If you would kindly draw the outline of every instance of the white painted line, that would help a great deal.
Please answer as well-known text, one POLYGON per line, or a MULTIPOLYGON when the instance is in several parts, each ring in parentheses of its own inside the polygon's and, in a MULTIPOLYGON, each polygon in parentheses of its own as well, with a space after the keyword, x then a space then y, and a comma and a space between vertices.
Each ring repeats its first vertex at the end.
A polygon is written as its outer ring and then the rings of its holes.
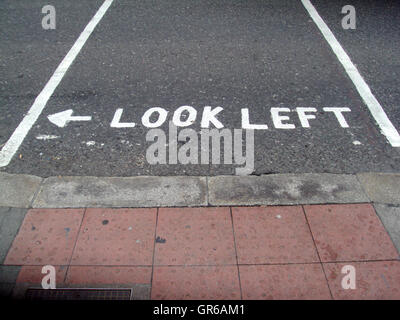
POLYGON ((61 81, 68 69, 75 59, 98 24, 113 2, 115 0, 105 0, 103 4, 99 9, 83 31, 63 60, 57 68, 50 79, 35 100, 30 109, 4 146, 0 152, 0 167, 7 166, 19 148, 27 134, 34 124, 42 112, 53 93, 61 81))
POLYGON ((56 139, 60 138, 60 136, 52 135, 38 135, 36 138, 36 139, 41 140, 49 140, 56 139))
POLYGON ((90 146, 95 145, 95 141, 87 141, 86 144, 88 146, 90 146))
POLYGON ((301 0, 304 6, 315 23, 323 35, 347 73, 354 84, 357 90, 380 128, 382 134, 385 135, 390 144, 394 147, 400 147, 400 135, 388 118, 385 112, 380 104, 372 93, 369 87, 362 77, 359 72, 346 53, 329 28, 320 16, 309 0, 301 0))

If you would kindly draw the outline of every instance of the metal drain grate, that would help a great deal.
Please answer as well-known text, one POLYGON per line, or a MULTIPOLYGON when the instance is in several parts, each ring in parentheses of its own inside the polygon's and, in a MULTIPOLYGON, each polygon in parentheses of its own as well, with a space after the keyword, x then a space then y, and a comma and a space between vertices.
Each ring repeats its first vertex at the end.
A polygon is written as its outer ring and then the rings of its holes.
POLYGON ((29 288, 26 292, 25 296, 27 300, 131 300, 132 289, 105 289, 83 288, 44 289, 29 288))

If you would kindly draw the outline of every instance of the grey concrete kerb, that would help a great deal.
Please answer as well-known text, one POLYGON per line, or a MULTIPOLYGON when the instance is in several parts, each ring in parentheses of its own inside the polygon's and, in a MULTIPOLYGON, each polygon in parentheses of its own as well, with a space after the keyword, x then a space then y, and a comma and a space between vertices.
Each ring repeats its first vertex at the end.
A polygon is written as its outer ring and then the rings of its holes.
POLYGON ((16 174, 0 173, 0 206, 7 207, 11 207, 26 208, 30 207, 34 197, 39 189, 41 183, 43 179, 32 175, 16 174))
POLYGON ((63 208, 86 207, 169 207, 202 206, 231 206, 281 205, 373 202, 377 203, 400 204, 400 174, 377 173, 343 174, 279 174, 257 176, 224 176, 206 177, 184 176, 164 176, 160 177, 150 176, 126 177, 87 177, 83 176, 69 177, 55 177, 43 178, 27 175, 0 173, 0 206, 7 207, 32 208, 63 208))
POLYGON ((389 204, 400 205, 400 174, 386 173, 361 173, 357 175, 360 182, 369 198, 372 202, 379 203, 389 204))
POLYGON ((256 176, 222 176, 209 178, 208 188, 209 192, 209 204, 221 206, 225 205, 284 205, 330 203, 353 203, 370 202, 368 199, 355 175, 329 174, 272 174, 274 175, 256 176))

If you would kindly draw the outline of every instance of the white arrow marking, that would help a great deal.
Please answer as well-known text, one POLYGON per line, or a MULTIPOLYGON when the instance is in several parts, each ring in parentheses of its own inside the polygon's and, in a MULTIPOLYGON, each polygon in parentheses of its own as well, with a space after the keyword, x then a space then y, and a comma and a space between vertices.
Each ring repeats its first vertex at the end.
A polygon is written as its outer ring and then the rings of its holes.
POLYGON ((49 121, 58 126, 59 127, 65 127, 66 124, 71 121, 89 121, 93 118, 90 116, 72 116, 73 112, 72 108, 64 111, 51 115, 48 116, 49 121))

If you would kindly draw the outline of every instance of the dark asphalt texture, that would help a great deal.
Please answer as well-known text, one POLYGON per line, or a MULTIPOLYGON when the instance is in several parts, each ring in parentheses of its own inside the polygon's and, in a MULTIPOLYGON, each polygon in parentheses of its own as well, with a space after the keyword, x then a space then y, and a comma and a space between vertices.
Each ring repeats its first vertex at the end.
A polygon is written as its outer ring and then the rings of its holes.
MULTIPOLYGON (((148 1, 116 0, 97 27, 65 76, 10 164, 0 170, 11 173, 29 173, 44 177, 56 175, 132 176, 137 175, 209 175, 234 174, 235 165, 149 165, 144 154, 151 143, 144 140, 147 130, 141 123, 140 118, 148 108, 158 106, 169 110, 168 121, 179 106, 190 105, 199 111, 197 121, 190 127, 199 131, 203 106, 224 107, 218 118, 228 128, 241 128, 240 108, 249 108, 251 122, 268 124, 269 130, 255 132, 255 174, 320 172, 339 173, 353 173, 367 171, 398 172, 400 168, 400 149, 392 147, 383 136, 348 76, 300 1, 258 0, 236 1, 222 0, 148 1), (295 112, 290 113, 290 121, 297 127, 292 130, 275 129, 270 114, 271 107, 315 107, 318 111, 316 120, 310 120, 311 128, 302 128, 295 112), (72 108, 75 115, 94 117, 91 122, 71 122, 64 128, 57 128, 46 116, 72 108), (332 113, 323 112, 322 107, 349 107, 352 113, 343 113, 351 128, 341 128, 332 113), (136 121, 136 128, 111 128, 110 124, 116 108, 124 108, 123 121, 136 121), (59 139, 45 141, 36 139, 37 135, 58 135, 59 139), (95 145, 86 145, 90 141, 95 141, 95 145)), ((51 1, 57 11, 57 30, 41 29, 41 9, 45 1, 7 1, 0 2, 0 27, 2 34, 0 45, 0 145, 5 143, 67 52, 103 1, 51 1)), ((351 1, 357 11, 357 30, 341 29, 341 8, 348 3, 344 1, 323 1, 313 0, 313 4, 358 68, 395 127, 400 131, 400 28, 399 22, 400 5, 399 1, 351 1)))

